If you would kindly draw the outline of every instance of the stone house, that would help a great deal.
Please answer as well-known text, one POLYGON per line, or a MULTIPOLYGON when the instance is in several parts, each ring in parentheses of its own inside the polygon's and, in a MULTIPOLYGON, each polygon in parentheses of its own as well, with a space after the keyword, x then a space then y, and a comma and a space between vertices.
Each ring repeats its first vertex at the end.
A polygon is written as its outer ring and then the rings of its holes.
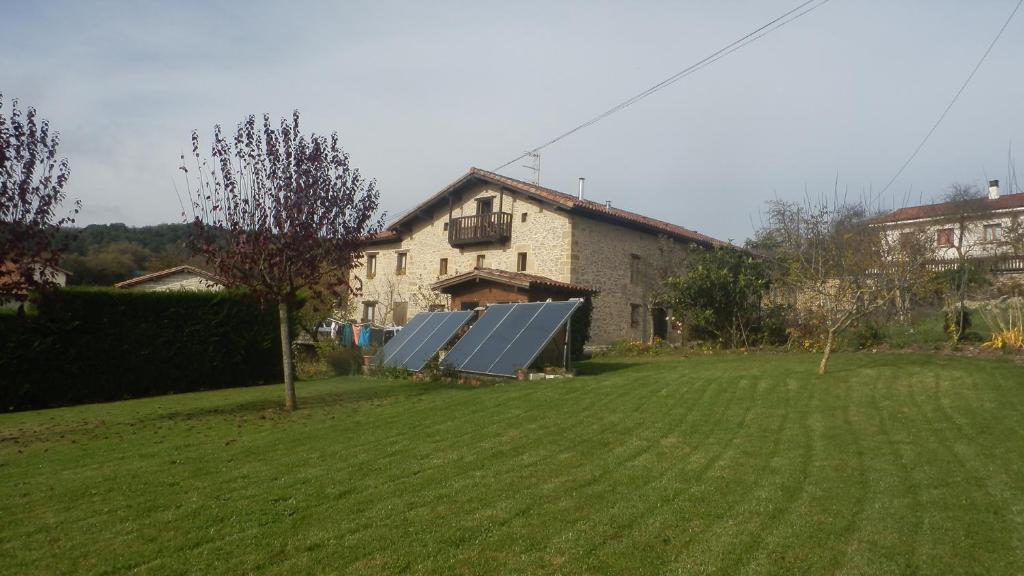
POLYGON ((1024 193, 1002 195, 998 180, 992 180, 986 197, 955 202, 947 202, 901 208, 884 215, 875 221, 875 225, 883 227, 889 235, 896 235, 912 231, 924 232, 930 243, 933 242, 933 267, 940 269, 951 267, 961 257, 969 259, 987 259, 996 273, 1015 277, 1024 274, 1024 219, 1024 193))
POLYGON ((670 312, 656 299, 662 279, 682 272, 686 252, 692 245, 706 248, 731 245, 685 228, 583 198, 582 184, 579 195, 571 195, 475 168, 402 216, 369 242, 360 268, 353 271, 353 284, 360 290, 356 313, 365 321, 401 325, 419 311, 473 307, 500 302, 552 299, 592 295, 594 304, 590 344, 605 345, 623 339, 677 338, 670 328, 670 312))
POLYGON ((224 289, 225 281, 211 273, 189 265, 183 265, 136 277, 116 284, 115 288, 143 291, 163 291, 180 290, 215 291, 224 289))

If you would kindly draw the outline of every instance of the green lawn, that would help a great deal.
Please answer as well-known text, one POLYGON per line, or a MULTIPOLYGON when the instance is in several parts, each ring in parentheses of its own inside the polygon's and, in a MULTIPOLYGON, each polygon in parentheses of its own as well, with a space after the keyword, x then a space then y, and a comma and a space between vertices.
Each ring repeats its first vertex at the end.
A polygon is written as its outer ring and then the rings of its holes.
POLYGON ((583 365, 589 375, 569 381, 523 382, 478 388, 352 378, 299 384, 303 410, 290 416, 279 411, 280 386, 237 389, 0 416, 0 572, 15 574, 127 573, 164 574, 316 573, 789 574, 1019 574, 1024 572, 1024 368, 1002 360, 860 353, 836 355, 831 375, 818 378, 814 355, 733 355, 642 363, 608 359, 583 365))

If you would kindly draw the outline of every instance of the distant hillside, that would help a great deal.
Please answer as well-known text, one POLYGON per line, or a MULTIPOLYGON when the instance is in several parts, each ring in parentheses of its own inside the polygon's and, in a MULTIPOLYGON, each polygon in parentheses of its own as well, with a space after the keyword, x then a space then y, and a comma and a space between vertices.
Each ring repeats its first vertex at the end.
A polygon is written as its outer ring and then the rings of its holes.
POLYGON ((61 265, 72 273, 67 282, 73 285, 93 285, 108 286, 140 274, 151 272, 187 263, 202 267, 204 263, 201 259, 192 257, 185 244, 189 231, 189 224, 162 224, 150 226, 132 227, 119 223, 62 229, 58 240, 67 247, 61 265))

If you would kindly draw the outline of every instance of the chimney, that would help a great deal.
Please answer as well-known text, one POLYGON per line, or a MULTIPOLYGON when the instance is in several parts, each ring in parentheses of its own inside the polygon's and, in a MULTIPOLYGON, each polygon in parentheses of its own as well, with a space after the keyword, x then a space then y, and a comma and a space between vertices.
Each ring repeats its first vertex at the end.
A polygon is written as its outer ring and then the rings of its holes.
POLYGON ((988 198, 994 200, 1000 198, 999 180, 989 180, 988 198))
POLYGON ((612 201, 610 200, 606 200, 605 203, 606 209, 610 210, 612 207, 612 201))
POLYGON ((578 180, 579 182, 578 200, 583 200, 584 198, 584 188, 585 178, 580 176, 578 180))

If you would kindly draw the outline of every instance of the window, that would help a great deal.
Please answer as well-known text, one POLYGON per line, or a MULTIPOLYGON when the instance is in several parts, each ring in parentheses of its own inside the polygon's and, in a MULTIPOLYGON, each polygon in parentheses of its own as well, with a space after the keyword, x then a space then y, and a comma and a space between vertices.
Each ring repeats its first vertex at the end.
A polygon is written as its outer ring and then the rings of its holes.
POLYGON ((448 231, 449 229, 449 222, 444 222, 443 225, 443 229, 444 231, 448 231))
POLYGON ((1001 229, 1001 224, 995 223, 997 224, 988 224, 984 225, 983 230, 983 241, 988 242, 995 242, 999 240, 1001 229))
POLYGON ((642 306, 639 304, 630 304, 630 328, 635 329, 640 328, 641 324, 642 312, 642 306))
POLYGON ((408 311, 408 302, 393 302, 393 325, 405 325, 407 321, 408 311))
POLYGON ((525 272, 527 268, 527 252, 519 252, 517 255, 517 271, 521 272, 525 272))
POLYGON ((407 252, 401 252, 397 253, 396 268, 396 275, 405 275, 407 268, 407 252))
POLYGON ((377 254, 375 252, 371 254, 367 254, 366 271, 366 275, 367 279, 371 279, 375 277, 376 273, 377 254))
POLYGON ((445 311, 447 307, 443 304, 432 304, 428 306, 428 311, 431 312, 445 311))
POLYGON ((936 240, 937 247, 953 247, 953 228, 944 228, 937 231, 936 240))
POLYGON ((481 254, 476 256, 476 266, 477 268, 481 268, 485 267, 485 255, 481 254))
POLYGON ((482 198, 476 200, 477 204, 477 214, 489 214, 493 212, 493 196, 488 198, 482 198))
POLYGON ((475 301, 463 301, 460 306, 460 310, 465 311, 470 311, 474 310, 479 306, 479 302, 475 301))
POLYGON ((521 222, 525 223, 526 222, 527 222, 528 217, 528 213, 526 212, 522 212, 521 215, 521 222))
POLYGON ((376 313, 376 301, 368 301, 363 303, 362 322, 371 322, 375 321, 376 313))
POLYGON ((634 254, 630 254, 630 283, 636 284, 640 282, 641 276, 641 256, 634 254))
POLYGON ((442 276, 448 274, 448 258, 441 258, 439 262, 439 275, 442 276))

